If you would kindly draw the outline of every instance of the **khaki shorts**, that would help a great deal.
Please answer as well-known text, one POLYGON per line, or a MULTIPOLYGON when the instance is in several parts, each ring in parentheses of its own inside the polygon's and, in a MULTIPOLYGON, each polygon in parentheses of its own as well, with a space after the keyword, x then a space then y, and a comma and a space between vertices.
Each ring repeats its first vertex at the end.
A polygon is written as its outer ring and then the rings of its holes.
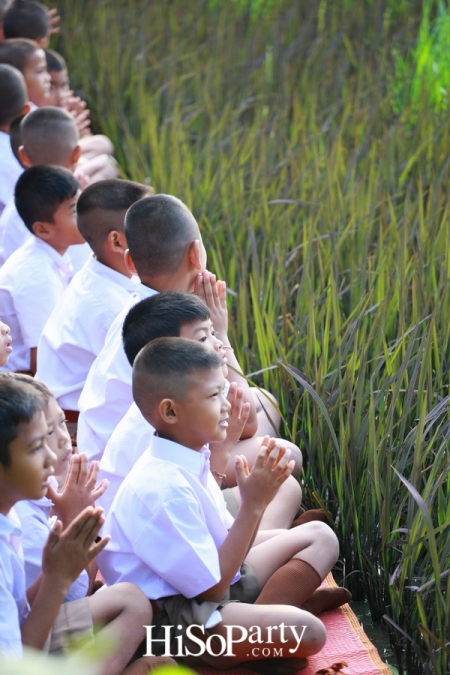
MULTIPOLYGON (((220 602, 199 601, 194 598, 188 599, 181 595, 172 596, 164 600, 162 610, 156 614, 153 619, 154 628, 152 634, 152 654, 157 655, 164 655, 165 645, 164 641, 165 633, 164 626, 171 626, 171 645, 170 652, 177 660, 190 666, 208 665, 217 668, 230 668, 234 665, 230 657, 214 656, 206 651, 200 656, 178 657, 178 643, 175 639, 179 636, 183 636, 181 641, 184 651, 188 649, 195 654, 199 652, 199 644, 190 638, 186 633, 188 627, 194 625, 204 626, 214 610, 222 608, 230 602, 241 602, 253 605, 261 590, 255 572, 246 562, 241 567, 241 579, 230 587, 220 602)), ((206 630, 206 636, 199 630, 198 639, 206 641, 210 633, 214 633, 214 628, 206 630)), ((217 652, 221 651, 221 645, 217 643, 217 652)))
POLYGON ((92 617, 89 604, 89 599, 87 597, 72 601, 62 604, 54 623, 50 634, 49 645, 49 653, 63 653, 67 648, 81 640, 92 639, 94 634, 92 617))

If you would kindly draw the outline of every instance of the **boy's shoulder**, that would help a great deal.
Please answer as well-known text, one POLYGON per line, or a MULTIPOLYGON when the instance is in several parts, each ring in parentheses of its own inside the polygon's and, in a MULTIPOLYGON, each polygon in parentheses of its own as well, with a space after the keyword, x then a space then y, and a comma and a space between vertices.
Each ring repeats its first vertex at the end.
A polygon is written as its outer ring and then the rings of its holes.
POLYGON ((49 279, 63 281, 63 276, 69 276, 72 272, 70 258, 67 254, 63 256, 45 242, 37 237, 31 236, 6 260, 0 271, 0 284, 6 281, 14 280, 13 292, 27 286, 44 286, 49 279))
POLYGON ((67 291, 76 301, 80 311, 87 305, 96 305, 101 313, 114 313, 111 321, 115 319, 133 293, 136 285, 134 281, 101 263, 91 254, 84 265, 75 275, 67 291))

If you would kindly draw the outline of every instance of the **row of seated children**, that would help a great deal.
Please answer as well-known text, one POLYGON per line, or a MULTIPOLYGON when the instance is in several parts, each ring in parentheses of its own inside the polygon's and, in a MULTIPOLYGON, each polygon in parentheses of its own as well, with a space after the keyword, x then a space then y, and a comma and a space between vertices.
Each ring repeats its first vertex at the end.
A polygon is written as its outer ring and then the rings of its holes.
MULTIPOLYGON (((235 466, 242 500, 235 521, 228 513, 220 491, 209 470, 210 451, 204 445, 225 442, 230 404, 224 394, 223 355, 220 359, 216 345, 207 345, 195 338, 157 338, 141 350, 134 364, 133 393, 141 412, 156 430, 149 451, 140 459, 118 491, 106 522, 104 540, 90 548, 102 520, 100 511, 87 510, 77 517, 78 510, 108 489, 106 480, 95 487, 96 465, 88 471, 86 457, 73 457, 68 479, 60 492, 50 482, 50 473, 66 471, 71 448, 61 409, 46 387, 26 376, 4 373, 0 380, 3 415, 0 466, 2 529, 0 536, 2 571, 1 593, 9 606, 18 605, 23 637, 19 638, 19 624, 9 624, 0 639, 3 653, 20 651, 20 642, 41 648, 69 589, 78 599, 59 611, 54 630, 54 649, 60 649, 62 637, 74 629, 72 611, 82 631, 90 633, 93 619, 110 621, 105 631, 113 635, 125 619, 127 630, 103 672, 119 672, 130 659, 143 630, 135 631, 139 621, 146 626, 151 620, 132 584, 136 583, 156 605, 154 641, 162 640, 166 625, 177 626, 170 649, 175 650, 176 635, 183 635, 185 648, 193 648, 186 629, 193 624, 209 627, 204 637, 213 634, 214 656, 207 651, 196 659, 188 655, 187 663, 228 667, 253 658, 247 638, 236 646, 234 657, 215 655, 230 625, 246 627, 258 626, 263 636, 271 624, 293 626, 292 635, 269 636, 268 642, 292 655, 275 672, 294 672, 305 666, 305 656, 318 652, 326 638, 323 626, 313 615, 349 599, 344 589, 315 590, 336 560, 338 547, 334 533, 320 521, 289 530, 257 532, 264 511, 294 467, 289 451, 266 436, 251 472, 243 455, 236 457, 235 466), (105 549, 98 559, 109 588, 85 600, 86 579, 79 578, 83 568, 72 560, 69 573, 63 550, 58 549, 60 565, 47 566, 48 549, 56 550, 58 537, 70 547, 72 536, 83 521, 94 527, 83 548, 84 561, 105 549), (17 546, 13 547, 10 535, 20 533, 12 507, 20 499, 37 500, 19 504, 30 582, 40 571, 36 549, 43 549, 42 574, 27 593, 33 607, 28 617, 24 589, 24 569, 17 546), (51 506, 63 521, 52 530, 47 544, 48 521, 45 510, 51 506), (51 578, 58 591, 47 605, 43 598, 51 578), (26 388, 39 391, 39 406, 30 406, 26 388), (134 605, 130 615, 130 605, 117 611, 125 592, 134 605), (125 588, 122 582, 133 579, 125 588), (37 537, 36 518, 40 525, 37 537)), ((8 327, 2 326, 2 358, 11 350, 8 327)), ((275 665, 266 659, 253 665, 263 673, 275 665)), ((146 658, 144 665, 146 669, 154 662, 146 658)))
MULTIPOLYGON (((125 425, 127 416, 133 408, 131 393, 131 368, 124 357, 121 335, 123 321, 129 308, 139 300, 168 289, 196 292, 207 303, 211 318, 218 328, 230 364, 234 370, 231 378, 238 381, 229 389, 234 413, 236 436, 234 443, 231 436, 226 443, 216 444, 214 451, 213 470, 217 478, 224 479, 228 485, 236 485, 235 467, 231 454, 245 453, 252 466, 258 460, 261 441, 255 434, 264 435, 266 431, 272 432, 279 420, 276 410, 270 399, 255 397, 242 376, 227 337, 226 287, 206 271, 206 255, 197 224, 188 209, 179 201, 167 196, 145 197, 144 186, 127 214, 125 232, 120 239, 113 234, 116 249, 112 258, 102 257, 104 248, 111 232, 118 232, 120 225, 107 226, 99 235, 96 225, 102 214, 106 217, 106 185, 99 184, 100 192, 93 192, 93 203, 101 203, 85 231, 95 254, 83 269, 88 278, 88 266, 116 271, 111 262, 121 260, 120 274, 128 281, 136 271, 141 279, 131 300, 126 300, 124 308, 112 325, 102 350, 99 340, 88 358, 99 355, 89 371, 94 374, 100 362, 100 369, 97 375, 81 374, 81 381, 88 376, 85 388, 87 404, 83 409, 81 400, 75 404, 75 395, 70 404, 76 416, 78 406, 82 412, 80 427, 80 447, 83 448, 83 419, 88 418, 87 430, 92 421, 99 427, 107 420, 107 428, 102 430, 103 438, 91 448, 87 441, 86 448, 91 455, 100 458, 107 443, 113 440, 112 432, 122 417, 125 425), (100 406, 92 395, 91 386, 99 377, 105 363, 108 377, 101 383, 100 406), (122 259, 124 245, 130 249, 122 259), (94 243, 97 238, 97 251, 94 243)), ((28 90, 33 92, 32 103, 44 105, 48 102, 48 74, 43 66, 42 55, 36 45, 26 40, 7 40, 2 53, 29 54, 21 64, 28 90)), ((293 514, 287 515, 285 506, 299 500, 299 485, 286 471, 283 487, 292 485, 284 495, 279 489, 273 501, 277 506, 263 509, 258 527, 269 532, 275 525, 287 527, 292 520, 293 514)), ((54 209, 48 220, 40 220, 35 212, 26 225, 38 240, 48 243, 60 255, 67 243, 68 228, 54 228, 54 209)), ((132 414, 139 416, 136 432, 149 443, 152 439, 148 420, 136 406, 132 414)), ((53 350, 50 346, 45 357, 45 335, 42 340, 42 360, 39 364, 40 349, 37 350, 39 372, 45 380, 53 350)), ((83 311, 80 311, 81 322, 74 332, 79 334, 75 351, 83 348, 83 311)), ((36 358, 36 339, 33 335, 29 362, 30 370, 34 373, 36 358)), ((47 334, 50 343, 53 335, 52 327, 63 325, 64 317, 55 316, 47 334)), ((242 505, 242 490, 238 489, 234 498, 234 509, 239 515, 242 505)), ((290 467, 298 472, 302 457, 294 445, 292 451, 296 460, 290 467)), ((52 300, 44 310, 47 318, 55 304, 52 300)), ((117 222, 123 221, 124 213, 129 204, 117 215, 117 222)), ((62 275, 67 282, 71 275, 70 269, 66 269, 62 275)), ((34 115, 47 109, 41 108, 25 118, 24 123, 34 115)), ((48 167, 33 166, 44 172, 55 171, 48 167)), ((8 292, 15 287, 14 281, 6 283, 8 292)), ((142 347, 153 337, 142 336, 142 347)), ((9 273, 13 278, 15 265, 10 265, 9 273)), ((22 121, 19 127, 20 145, 22 141, 22 121)), ((62 296, 57 309, 66 304, 62 296)), ((67 372, 64 356, 62 370, 67 372)), ((74 298, 82 295, 74 289, 74 298)), ((81 278, 79 291, 85 284, 81 278)), ((84 220, 80 210, 80 223, 84 220)), ((111 506, 110 515, 116 510, 111 506)), ((112 321, 112 309, 108 320, 112 321)), ((51 52, 47 57, 51 63, 51 52)))
POLYGON ((33 107, 37 106, 58 105, 68 110, 77 122, 82 138, 79 164, 91 182, 107 178, 118 177, 116 163, 112 156, 113 148, 111 141, 103 135, 93 135, 90 131, 90 117, 85 102, 69 91, 67 67, 63 58, 51 49, 44 52, 48 46, 54 14, 42 5, 32 0, 14 0, 6 9, 3 20, 3 34, 6 39, 0 53, 0 61, 7 62, 23 71, 29 87, 29 99, 33 107), (36 49, 24 59, 24 51, 30 52, 32 45, 36 49))

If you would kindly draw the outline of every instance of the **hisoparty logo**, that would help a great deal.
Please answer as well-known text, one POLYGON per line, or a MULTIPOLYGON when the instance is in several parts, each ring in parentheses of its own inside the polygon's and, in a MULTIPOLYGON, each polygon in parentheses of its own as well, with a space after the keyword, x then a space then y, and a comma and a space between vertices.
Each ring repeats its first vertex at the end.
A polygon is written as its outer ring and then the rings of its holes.
MULTIPOLYGON (((202 656, 206 652, 210 655, 236 657, 233 649, 235 644, 247 642, 249 649, 248 655, 255 658, 270 657, 284 657, 295 654, 303 639, 307 626, 286 625, 282 623, 278 626, 271 626, 264 628, 255 625, 248 629, 238 625, 229 625, 224 627, 226 635, 211 634, 205 630, 204 626, 193 624, 186 629, 185 635, 178 635, 173 637, 174 626, 163 626, 164 632, 164 637, 153 637, 154 626, 144 626, 147 633, 146 643, 147 648, 146 656, 154 656, 153 650, 156 644, 160 645, 157 649, 158 655, 179 658, 191 656, 196 657, 202 656), (191 651, 194 644, 198 647, 198 651, 191 651), (191 649, 184 644, 184 637, 189 644, 191 649), (165 652, 161 653, 161 642, 165 652), (286 645, 291 644, 290 648, 279 645, 286 645)), ((182 626, 176 626, 180 632, 182 626)))

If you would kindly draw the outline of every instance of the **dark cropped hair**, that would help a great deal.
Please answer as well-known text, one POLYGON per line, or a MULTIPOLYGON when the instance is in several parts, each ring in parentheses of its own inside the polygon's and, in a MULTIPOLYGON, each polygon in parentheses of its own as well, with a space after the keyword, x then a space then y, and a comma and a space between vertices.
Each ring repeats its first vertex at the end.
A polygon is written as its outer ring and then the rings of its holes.
POLYGON ((151 341, 163 337, 179 337, 183 324, 191 324, 197 321, 204 321, 210 318, 210 310, 203 301, 196 295, 177 291, 167 291, 152 296, 141 301, 131 308, 124 321, 122 335, 124 350, 131 365, 142 348, 151 341))
POLYGON ((36 109, 26 115, 21 124, 21 137, 25 152, 32 165, 42 164, 62 166, 69 161, 78 145, 79 135, 75 119, 66 110, 52 106, 46 106, 36 109))
POLYGON ((28 95, 26 85, 23 76, 19 70, 13 66, 5 63, 0 64, 0 90, 1 94, 0 101, 0 126, 10 125, 13 121, 21 112, 28 99, 28 95))
POLYGON ((33 224, 39 221, 53 223, 54 214, 63 201, 75 196, 79 188, 79 184, 71 172, 61 167, 42 165, 27 168, 18 179, 15 189, 15 204, 18 212, 28 229, 33 233, 33 224))
POLYGON ((67 70, 66 62, 62 55, 54 50, 47 48, 49 49, 44 50, 45 52, 47 67, 48 71, 58 72, 62 72, 63 70, 67 70))
POLYGON ((5 38, 26 38, 34 40, 47 37, 49 30, 49 22, 47 8, 40 3, 30 0, 14 0, 5 12, 4 17, 3 27, 5 38))
POLYGON ((136 182, 120 179, 109 179, 99 181, 87 187, 81 194, 77 204, 77 217, 79 230, 96 254, 102 248, 109 233, 114 230, 123 232, 125 213, 135 202, 153 193, 153 188, 136 182), (113 217, 113 213, 122 214, 120 218, 113 217))
POLYGON ((177 337, 162 337, 148 343, 138 354, 133 364, 133 397, 141 412, 149 410, 161 400, 167 397, 175 397, 182 398, 190 388, 192 377, 200 373, 204 373, 221 367, 221 360, 218 354, 198 341, 177 337))
POLYGON ((24 373, 20 373, 9 371, 0 371, 0 380, 5 380, 20 382, 31 386, 38 392, 44 402, 44 406, 47 406, 51 398, 53 398, 53 394, 44 382, 38 380, 31 376, 24 373))
POLYGON ((189 246, 193 241, 200 238, 197 222, 185 204, 173 196, 162 194, 158 194, 140 200, 128 210, 125 220, 125 232, 131 256, 136 267, 139 276, 143 277, 147 276, 154 277, 173 273, 178 270, 189 246))
POLYGON ((18 38, 16 39, 10 39, 0 42, 0 63, 6 63, 16 68, 23 73, 25 69, 35 52, 41 48, 32 40, 24 38, 18 38))
POLYGON ((10 443, 17 437, 19 425, 23 423, 27 423, 31 421, 35 414, 44 410, 45 403, 41 395, 38 390, 27 383, 10 378, 0 378, 0 464, 8 468, 11 463, 11 457, 9 447, 10 443))

